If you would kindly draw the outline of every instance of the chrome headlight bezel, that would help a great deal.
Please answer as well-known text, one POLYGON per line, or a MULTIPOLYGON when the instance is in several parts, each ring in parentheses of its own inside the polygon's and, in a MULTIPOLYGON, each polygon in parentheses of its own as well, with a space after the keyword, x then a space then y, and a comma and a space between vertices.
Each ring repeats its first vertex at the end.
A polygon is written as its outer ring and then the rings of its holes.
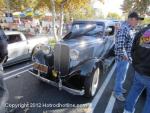
POLYGON ((77 60, 79 57, 79 51, 75 49, 71 49, 70 52, 70 56, 71 60, 77 60))
POLYGON ((40 51, 41 51, 45 54, 47 55, 51 53, 52 53, 52 49, 49 45, 39 44, 41 45, 37 45, 34 49, 33 54, 35 54, 39 52, 40 51))
POLYGON ((52 51, 51 47, 46 45, 43 45, 41 49, 43 53, 47 55, 51 53, 52 51))
POLYGON ((41 45, 37 45, 33 50, 31 55, 32 61, 38 61, 38 56, 36 55, 41 54, 41 52, 45 55, 53 54, 53 52, 52 48, 48 45, 40 44, 41 45))

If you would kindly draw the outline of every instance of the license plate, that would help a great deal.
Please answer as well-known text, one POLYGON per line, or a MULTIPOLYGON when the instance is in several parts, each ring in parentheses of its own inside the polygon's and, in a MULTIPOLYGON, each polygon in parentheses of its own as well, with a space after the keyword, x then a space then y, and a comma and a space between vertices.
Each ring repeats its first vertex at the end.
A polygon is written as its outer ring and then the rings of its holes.
POLYGON ((47 74, 48 72, 48 66, 42 64, 34 63, 33 66, 33 68, 39 71, 47 74))

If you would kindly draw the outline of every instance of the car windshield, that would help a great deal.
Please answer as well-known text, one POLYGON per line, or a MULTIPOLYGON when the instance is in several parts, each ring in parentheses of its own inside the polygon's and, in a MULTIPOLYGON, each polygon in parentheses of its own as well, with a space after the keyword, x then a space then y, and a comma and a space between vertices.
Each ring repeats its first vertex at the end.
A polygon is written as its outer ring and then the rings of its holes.
POLYGON ((72 27, 71 32, 73 32, 80 31, 78 32, 83 31, 85 30, 86 31, 87 27, 88 29, 91 25, 91 27, 94 26, 96 27, 94 27, 89 30, 87 30, 87 32, 83 32, 85 33, 81 35, 88 36, 95 36, 100 35, 101 36, 103 34, 104 28, 102 24, 90 24, 86 23, 88 24, 82 23, 75 23, 77 24, 73 24, 72 27))

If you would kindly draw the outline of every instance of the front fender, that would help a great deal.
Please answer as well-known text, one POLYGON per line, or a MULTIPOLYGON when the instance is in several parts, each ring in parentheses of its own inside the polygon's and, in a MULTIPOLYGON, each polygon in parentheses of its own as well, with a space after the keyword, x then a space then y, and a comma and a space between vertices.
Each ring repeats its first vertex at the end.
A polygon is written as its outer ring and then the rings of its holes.
POLYGON ((98 59, 94 58, 96 59, 91 59, 86 61, 73 69, 72 70, 71 74, 70 72, 71 75, 77 73, 81 76, 90 76, 90 75, 93 71, 93 70, 97 68, 97 65, 98 67, 100 63, 98 59))

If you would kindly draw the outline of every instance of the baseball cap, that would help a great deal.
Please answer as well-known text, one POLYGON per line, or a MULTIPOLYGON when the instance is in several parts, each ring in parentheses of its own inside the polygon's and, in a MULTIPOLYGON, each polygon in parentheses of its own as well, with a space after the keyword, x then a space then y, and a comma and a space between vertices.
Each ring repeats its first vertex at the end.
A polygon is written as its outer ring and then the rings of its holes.
POLYGON ((136 18, 138 20, 144 20, 144 17, 140 17, 137 12, 131 12, 130 14, 129 12, 128 18, 136 18))

